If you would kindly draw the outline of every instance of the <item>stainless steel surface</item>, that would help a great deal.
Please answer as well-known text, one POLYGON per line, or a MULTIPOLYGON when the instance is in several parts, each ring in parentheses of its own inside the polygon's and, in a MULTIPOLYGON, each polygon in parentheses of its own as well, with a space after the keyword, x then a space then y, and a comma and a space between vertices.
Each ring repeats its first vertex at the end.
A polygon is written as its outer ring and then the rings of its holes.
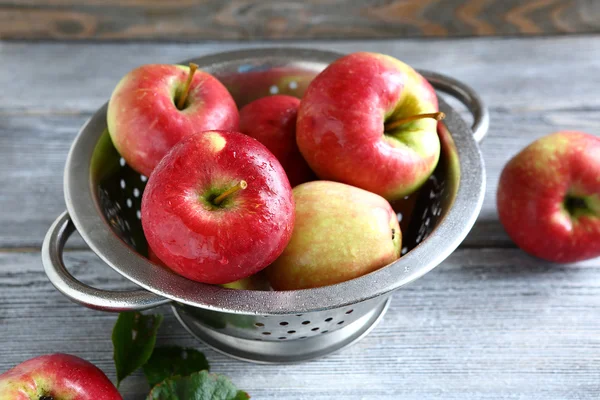
MULTIPOLYGON (((296 341, 286 333, 276 341, 265 341, 261 339, 249 340, 221 333, 218 329, 207 327, 194 315, 195 308, 174 303, 172 307, 176 317, 188 332, 212 348, 226 355, 242 360, 265 364, 285 364, 303 362, 336 352, 355 343, 368 334, 382 319, 388 308, 391 298, 389 296, 382 299, 378 298, 374 306, 370 304, 369 311, 357 320, 329 333, 329 327, 340 323, 336 321, 328 321, 331 317, 319 321, 313 321, 313 325, 306 328, 313 330, 317 324, 322 327, 316 336, 310 337, 297 335, 296 341), (192 311, 191 316, 187 311, 192 311)), ((305 320, 304 316, 290 316, 294 320, 305 320)), ((313 320, 315 316, 310 313, 313 320)))
POLYGON ((208 330, 236 339, 272 342, 286 342, 324 336, 350 325, 357 326, 355 323, 359 320, 364 320, 364 316, 369 314, 389 296, 389 294, 342 308, 283 315, 259 315, 226 313, 221 311, 214 311, 203 308, 195 307, 174 302, 174 307, 181 311, 188 319, 195 318, 193 326, 197 336, 208 330))
MULTIPOLYGON (((362 277, 329 287, 295 291, 250 291, 234 290, 190 281, 148 261, 146 244, 141 226, 139 209, 146 178, 134 172, 116 152, 106 131, 106 105, 96 112, 81 130, 72 147, 65 167, 64 188, 68 212, 84 240, 113 269, 150 292, 145 301, 161 303, 154 295, 188 306, 186 310, 195 310, 197 326, 203 326, 203 332, 214 329, 213 341, 227 347, 233 345, 214 338, 226 336, 242 340, 234 343, 246 343, 247 339, 276 343, 269 352, 283 344, 309 340, 328 341, 332 334, 346 326, 365 319, 391 292, 423 275, 439 264, 459 245, 473 225, 481 208, 485 186, 485 172, 482 158, 472 132, 454 111, 440 98, 440 108, 447 116, 439 131, 442 147, 440 162, 433 175, 416 194, 416 206, 401 218, 411 221, 403 231, 403 257, 386 267, 362 277), (302 324, 306 321, 329 325, 327 329, 312 330, 302 324)), ((193 59, 201 68, 217 76, 228 88, 240 106, 258 97, 275 92, 301 95, 312 77, 341 54, 322 51, 295 49, 262 49, 231 52, 193 59)), ((44 246, 44 261, 53 277, 53 282, 62 293, 85 305, 102 310, 139 309, 141 299, 135 298, 127 305, 127 295, 111 295, 76 283, 60 263, 59 246, 44 246)), ((437 74, 431 76, 433 85, 457 95, 473 113, 480 138, 487 128, 487 114, 477 95, 464 85, 456 86, 450 78, 437 74)), ((56 224, 52 229, 62 233, 56 224)))
POLYGON ((63 252, 65 244, 75 228, 66 211, 58 217, 49 230, 44 240, 41 253, 45 272, 51 282, 60 292, 73 301, 90 308, 116 312, 149 309, 170 302, 170 300, 145 290, 123 291, 110 291, 93 288, 75 279, 66 268, 63 261, 63 252))

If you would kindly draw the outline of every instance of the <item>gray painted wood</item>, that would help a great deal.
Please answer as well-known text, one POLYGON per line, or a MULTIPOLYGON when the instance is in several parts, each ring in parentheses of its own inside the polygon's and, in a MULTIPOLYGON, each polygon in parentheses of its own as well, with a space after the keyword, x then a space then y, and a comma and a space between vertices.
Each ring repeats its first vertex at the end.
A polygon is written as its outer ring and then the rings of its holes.
POLYGON ((116 44, 96 43, 92 44, 0 42, 0 86, 6 95, 0 97, 1 112, 25 110, 30 113, 55 111, 64 112, 94 111, 107 100, 119 79, 135 66, 147 63, 171 63, 215 52, 251 47, 294 46, 349 52, 362 50, 386 53, 405 61, 418 68, 433 70, 455 77, 473 86, 492 107, 521 110, 595 108, 600 105, 600 100, 590 88, 600 85, 600 77, 597 73, 600 67, 600 39, 595 35, 581 36, 547 37, 520 39, 509 38, 485 39, 346 41, 280 42, 255 42, 251 44, 230 42, 197 44, 152 44, 144 43, 116 44))
MULTIPOLYGON (((0 213, 0 247, 39 246, 47 228, 64 207, 62 192, 62 176, 64 163, 69 146, 85 119, 110 96, 113 87, 122 75, 138 64, 153 62, 171 62, 213 52, 243 47, 239 44, 182 45, 178 44, 96 44, 92 45, 0 43, 0 85, 9 96, 0 96, 0 183, 4 189, 0 194, 3 206, 0 213), (14 78, 15 71, 28 80, 14 78)), ((600 86, 600 41, 596 36, 528 39, 474 39, 439 41, 321 42, 309 46, 335 49, 340 51, 369 50, 392 54, 420 68, 440 71, 464 81, 476 88, 490 106, 492 118, 490 132, 482 147, 487 165, 488 185, 484 207, 477 225, 464 244, 474 246, 512 246, 498 222, 495 207, 495 190, 500 171, 505 162, 523 146, 539 137, 560 129, 580 129, 598 134, 598 122, 600 118, 600 99, 591 88, 600 86)))
MULTIPOLYGON (((368 336, 353 347, 321 360, 295 366, 258 366, 233 360, 208 349, 189 336, 165 307, 159 310, 167 315, 159 336, 158 343, 192 346, 206 352, 214 371, 228 374, 239 387, 246 389, 256 399, 458 399, 522 399, 533 400, 597 399, 600 392, 600 317, 600 260, 565 266, 550 265, 527 256, 517 249, 463 249, 456 252, 443 265, 395 294, 390 310, 381 324, 368 336)), ((27 358, 45 353, 60 351, 79 355, 95 363, 114 380, 110 334, 117 315, 86 309, 70 302, 53 288, 44 275, 38 253, 4 252, 0 257, 0 372, 27 358)), ((85 282, 107 289, 124 289, 132 287, 88 251, 68 252, 66 259, 71 271, 85 282)), ((142 399, 147 389, 140 373, 123 383, 122 391, 126 399, 142 399)))

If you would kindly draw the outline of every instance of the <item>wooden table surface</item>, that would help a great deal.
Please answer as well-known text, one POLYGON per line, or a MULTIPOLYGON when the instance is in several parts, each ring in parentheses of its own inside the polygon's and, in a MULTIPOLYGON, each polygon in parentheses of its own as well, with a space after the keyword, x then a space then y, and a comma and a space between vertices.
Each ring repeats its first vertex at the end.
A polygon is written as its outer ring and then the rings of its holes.
MULTIPOLYGON (((291 43, 284 44, 344 51, 367 50, 391 54, 421 68, 440 71, 467 82, 481 94, 491 109, 491 129, 482 146, 488 173, 486 200, 478 222, 462 246, 437 269, 396 293, 386 317, 370 335, 351 348, 321 360, 293 366, 258 366, 230 359, 207 348, 189 336, 165 307, 166 318, 159 335, 159 343, 194 346, 206 352, 214 371, 226 374, 256 399, 584 399, 600 398, 600 260, 561 266, 539 261, 519 251, 509 240, 498 221, 495 206, 496 184, 503 164, 526 143, 558 129, 580 129, 600 134, 600 35, 514 39, 499 38, 291 43)), ((139 63, 172 62, 218 51, 251 46, 239 43, 199 44, 121 44, 0 42, 0 269, 0 372, 35 355, 60 351, 84 357, 115 378, 110 337, 116 315, 87 309, 70 302, 53 288, 43 272, 39 250, 44 233, 55 217, 65 208, 62 190, 63 168, 68 149, 80 126, 108 97, 120 77, 139 63)), ((132 287, 91 253, 80 239, 71 240, 66 258, 72 272, 85 282, 104 288, 127 288, 132 287)), ((148 389, 139 373, 122 384, 124 399, 142 399, 148 389)))

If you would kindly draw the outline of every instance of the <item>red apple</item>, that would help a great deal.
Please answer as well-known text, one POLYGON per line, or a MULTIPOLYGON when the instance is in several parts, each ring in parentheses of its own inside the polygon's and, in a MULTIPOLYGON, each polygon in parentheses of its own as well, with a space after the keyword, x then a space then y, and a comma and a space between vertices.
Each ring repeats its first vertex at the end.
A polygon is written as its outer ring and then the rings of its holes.
POLYGON ((296 143, 296 122, 297 112, 300 100, 294 97, 285 95, 275 95, 256 100, 240 109, 240 131, 256 139, 267 147, 278 159, 286 172, 292 187, 311 180, 315 179, 314 174, 300 153, 296 143))
POLYGON ((556 262, 573 262, 593 258, 600 256, 600 138, 581 132, 562 131, 542 138, 532 143, 510 160, 503 170, 500 178, 497 195, 497 205, 500 220, 508 234, 517 245, 525 251, 537 257, 556 262))
POLYGON ((392 263, 400 256, 402 237, 396 213, 385 199, 378 195, 352 186, 336 182, 324 181, 313 181, 298 186, 293 190, 296 207, 296 220, 291 240, 282 254, 266 271, 271 286, 276 290, 296 290, 330 285, 356 278, 392 263))
POLYGON ((297 130, 297 143, 302 154, 310 166, 321 179, 333 180, 359 187, 378 194, 391 201, 412 193, 430 176, 438 162, 440 150, 436 119, 444 117, 438 110, 437 97, 431 85, 413 69, 400 61, 386 55, 371 53, 353 53, 337 60, 331 64, 312 81, 302 99, 298 113, 297 130))
POLYGON ((149 247, 148 248, 148 260, 149 260, 154 263, 161 266, 166 267, 166 265, 161 261, 153 250, 149 247))
POLYGON ((56 354, 40 356, 21 363, 12 369, 0 375, 0 399, 5 400, 122 400, 121 396, 115 387, 102 371, 87 361, 71 355, 58 353, 56 354))
MULTIPOLYGON (((232 289, 245 290, 258 290, 267 291, 270 289, 269 284, 262 272, 258 273, 250 276, 233 282, 221 285, 221 286, 232 289)), ((149 246, 148 251, 148 259, 152 262, 163 267, 167 267, 165 263, 161 261, 151 248, 149 246)))
POLYGON ((222 131, 208 131, 187 137, 175 146, 158 165, 149 179, 142 198, 142 225, 149 245, 159 258, 172 270, 190 279, 205 283, 218 284, 228 283, 250 276, 261 270, 278 257, 291 237, 294 221, 294 204, 290 184, 281 165, 267 148, 254 139, 241 133, 222 131))
POLYGON ((118 84, 114 90, 110 99, 107 112, 108 129, 114 145, 121 155, 133 169, 142 174, 149 176, 155 167, 169 150, 184 137, 197 132, 214 129, 237 130, 239 117, 235 102, 225 87, 214 76, 202 71, 192 72, 188 66, 152 64, 141 66, 128 73, 118 84), (188 85, 187 80, 192 77, 188 85))

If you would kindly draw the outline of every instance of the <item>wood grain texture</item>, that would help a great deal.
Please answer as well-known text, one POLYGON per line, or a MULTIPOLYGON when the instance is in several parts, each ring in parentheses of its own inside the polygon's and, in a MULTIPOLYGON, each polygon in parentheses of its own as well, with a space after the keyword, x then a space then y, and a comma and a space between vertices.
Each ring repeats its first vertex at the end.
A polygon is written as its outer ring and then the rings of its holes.
MULTIPOLYGON (((218 45, 114 45, 21 44, 5 43, 0 45, 0 85, 6 94, 22 94, 0 97, 0 185, 5 189, 0 192, 0 222, 0 247, 38 247, 51 222, 65 208, 62 192, 63 167, 70 144, 86 118, 107 99, 121 76, 136 65, 153 62, 171 62, 209 53, 239 48, 240 44, 218 45), (14 79, 15 70, 30 79, 14 79)), ((314 47, 329 48, 344 52, 368 50, 391 54, 421 68, 439 71, 467 82, 479 92, 491 108, 491 129, 482 146, 488 174, 486 199, 480 218, 464 244, 471 246, 513 246, 497 220, 495 208, 496 185, 502 166, 526 144, 544 135, 560 129, 581 129, 597 134, 600 120, 600 99, 591 88, 600 87, 600 41, 596 36, 530 39, 486 39, 419 41, 342 42, 320 43, 314 47)), ((307 43, 293 44, 307 47, 307 43)), ((74 241, 78 248, 82 241, 74 241)))
POLYGON ((598 32, 600 25, 600 8, 594 0, 374 0, 363 1, 345 0, 310 1, 292 0, 282 2, 259 0, 235 0, 224 2, 217 0, 179 0, 166 2, 150 0, 103 1, 95 0, 80 1, 68 0, 1 0, 0 5, 0 38, 12 39, 128 40, 132 39, 173 40, 222 40, 359 38, 435 37, 485 35, 525 35, 598 32))
MULTIPOLYGON (((600 392, 600 344, 598 311, 600 307, 600 260, 564 266, 556 266, 535 260, 515 249, 463 249, 456 252, 443 265, 395 294, 389 311, 381 324, 357 345, 322 360, 293 366, 257 366, 233 360, 208 349, 189 336, 165 307, 160 309, 167 316, 159 335, 158 343, 192 346, 206 352, 214 371, 228 374, 239 387, 248 391, 254 399, 436 399, 517 399, 536 400, 597 399, 600 392)), ((93 362, 115 379, 110 334, 117 315, 86 309, 70 302, 53 288, 43 273, 39 253, 0 253, 0 371, 39 354, 61 351, 76 354, 93 362)), ((106 289, 126 289, 130 287, 120 276, 105 266, 91 252, 68 252, 66 259, 71 271, 84 282, 106 289)), ((122 392, 126 400, 142 400, 147 390, 143 376, 139 373, 123 383, 122 392)))
POLYGON ((287 46, 333 50, 346 53, 356 51, 373 51, 392 55, 418 68, 436 71, 464 81, 476 89, 491 107, 522 112, 533 110, 600 108, 600 98, 589 88, 600 87, 600 37, 596 35, 546 38, 509 39, 485 38, 441 40, 342 41, 321 42, 258 42, 247 45, 240 43, 180 44, 130 44, 18 43, 0 42, 0 86, 4 90, 0 100, 0 113, 25 112, 29 114, 52 113, 69 114, 94 111, 106 101, 120 78, 133 68, 145 63, 172 63, 203 55, 243 48, 278 47, 287 46), (14 78, 18 70, 19 79, 14 78))

